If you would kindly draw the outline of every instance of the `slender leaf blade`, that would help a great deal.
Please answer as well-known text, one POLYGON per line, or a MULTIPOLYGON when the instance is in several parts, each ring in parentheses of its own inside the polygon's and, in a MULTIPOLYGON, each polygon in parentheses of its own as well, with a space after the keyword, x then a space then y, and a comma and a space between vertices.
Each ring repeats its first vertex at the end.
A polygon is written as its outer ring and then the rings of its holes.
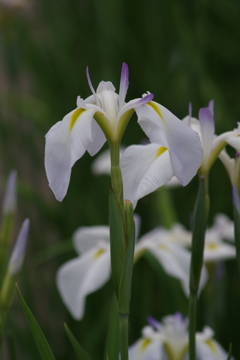
POLYGON ((80 360, 91 360, 91 357, 84 351, 79 343, 69 328, 65 322, 64 326, 66 333, 77 355, 80 360))
POLYGON ((55 360, 55 358, 47 341, 40 327, 37 322, 28 306, 22 296, 19 290, 17 285, 16 284, 17 293, 21 306, 29 326, 31 331, 37 347, 42 360, 55 360))

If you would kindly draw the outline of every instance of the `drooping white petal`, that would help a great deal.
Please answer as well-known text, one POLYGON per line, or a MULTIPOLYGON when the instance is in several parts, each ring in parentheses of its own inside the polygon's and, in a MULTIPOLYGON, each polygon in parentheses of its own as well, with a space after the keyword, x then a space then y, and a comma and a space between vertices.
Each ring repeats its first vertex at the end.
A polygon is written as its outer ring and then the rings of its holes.
POLYGON ((49 131, 46 135, 45 160, 45 166, 50 188, 51 188, 57 200, 62 201, 66 194, 69 185, 72 167, 77 160, 82 157, 85 152, 91 145, 95 137, 93 133, 92 122, 94 121, 93 116, 96 110, 92 109, 88 110, 77 108, 65 116, 62 121, 56 123, 49 131))
POLYGON ((143 94, 142 98, 135 99, 130 101, 124 105, 118 114, 117 120, 120 124, 121 120, 121 119, 126 112, 131 109, 136 109, 136 108, 148 103, 153 99, 154 95, 150 93, 146 93, 148 94, 143 94))
POLYGON ((196 173, 200 166, 202 161, 202 146, 198 134, 185 124, 182 122, 168 110, 164 107, 152 101, 146 105, 140 106, 135 109, 138 116, 138 121, 143 130, 153 143, 155 143, 165 147, 169 150, 172 167, 174 173, 182 185, 187 185, 188 183, 196 173))
POLYGON ((119 110, 123 107, 125 100, 129 84, 129 71, 128 66, 125 62, 124 64, 123 62, 122 67, 120 80, 119 97, 119 110))
POLYGON ((235 148, 235 149, 238 153, 240 150, 240 137, 239 135, 235 137, 230 137, 226 139, 226 142, 234 148, 235 148))
POLYGON ((30 221, 29 219, 25 219, 22 225, 17 238, 16 243, 12 252, 8 265, 9 272, 12 276, 17 274, 21 269, 24 259, 26 248, 28 236, 30 221))
POLYGON ((145 338, 143 337, 135 342, 134 344, 129 347, 129 360, 157 360, 162 359, 164 355, 163 346, 162 342, 158 339, 153 339, 145 338))
POLYGON ((218 157, 222 162, 226 169, 230 179, 231 183, 234 184, 235 167, 236 163, 235 164, 235 159, 230 158, 230 157, 227 153, 225 149, 221 151, 218 157))
POLYGON ((124 198, 132 201, 134 207, 139 199, 155 190, 170 180, 173 175, 173 171, 170 162, 169 153, 165 148, 155 144, 150 144, 146 145, 134 145, 127 148, 121 157, 120 166, 122 170, 124 193, 124 198))
POLYGON ((212 148, 212 144, 214 139, 214 131, 215 133, 214 121, 212 111, 208 108, 201 108, 199 112, 199 120, 201 128, 202 139, 203 149, 203 155, 202 166, 206 168, 207 168, 208 164, 208 162, 212 148))
POLYGON ((106 140, 106 138, 102 130, 96 121, 92 121, 92 142, 88 148, 87 149, 88 153, 92 156, 93 156, 101 149, 104 144, 106 140))
POLYGON ((8 215, 12 213, 16 210, 16 201, 17 203, 16 196, 16 186, 17 174, 16 170, 12 170, 8 178, 5 192, 4 196, 2 210, 4 216, 8 215))
POLYGON ((64 264, 57 272, 57 286, 63 300, 71 314, 76 319, 81 319, 84 314, 85 301, 87 295, 95 291, 105 284, 110 277, 110 251, 109 246, 105 246, 105 244, 101 244, 83 254, 83 255, 64 264))
POLYGON ((226 360, 227 358, 227 354, 226 352, 219 343, 212 338, 213 336, 213 331, 208 327, 203 328, 203 333, 197 333, 196 336, 196 348, 197 358, 200 360, 226 360))
POLYGON ((90 249, 96 246, 96 244, 100 241, 105 241, 108 245, 110 240, 109 227, 107 226, 94 226, 90 227, 81 227, 74 232, 73 236, 73 240, 74 246, 76 251, 80 254, 84 253, 90 249))

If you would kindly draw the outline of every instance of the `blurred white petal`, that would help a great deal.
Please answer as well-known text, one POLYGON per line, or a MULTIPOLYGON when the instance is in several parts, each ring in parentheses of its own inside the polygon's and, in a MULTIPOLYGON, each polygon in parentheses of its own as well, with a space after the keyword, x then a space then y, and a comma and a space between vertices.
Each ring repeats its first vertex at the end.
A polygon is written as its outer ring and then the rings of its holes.
POLYGON ((107 226, 93 226, 91 227, 81 227, 76 230, 73 235, 73 240, 74 246, 77 252, 77 253, 81 254, 96 246, 96 244, 100 241, 104 241, 109 244, 110 238, 109 227, 107 226))
POLYGON ((81 319, 84 314, 85 301, 87 295, 95 291, 105 284, 110 277, 110 248, 104 244, 99 245, 86 252, 81 256, 68 262, 61 266, 57 273, 57 286, 63 300, 69 311, 75 319, 81 319))

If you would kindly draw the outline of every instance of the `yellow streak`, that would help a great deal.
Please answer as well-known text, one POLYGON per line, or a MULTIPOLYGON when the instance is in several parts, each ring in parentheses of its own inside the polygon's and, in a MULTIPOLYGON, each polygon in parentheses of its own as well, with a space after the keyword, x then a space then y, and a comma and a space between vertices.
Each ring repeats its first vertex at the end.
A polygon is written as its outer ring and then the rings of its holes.
POLYGON ((206 343, 210 348, 213 352, 216 352, 216 348, 212 340, 210 339, 206 341, 206 343))
POLYGON ((141 345, 141 350, 143 351, 148 347, 151 342, 151 340, 150 339, 147 339, 143 340, 143 341, 141 345))
POLYGON ((82 108, 79 108, 75 110, 72 115, 71 118, 69 127, 70 131, 71 131, 80 115, 85 111, 86 111, 86 110, 82 108))
POLYGON ((207 246, 206 247, 210 250, 214 250, 218 248, 218 244, 210 243, 205 245, 207 246))
POLYGON ((162 120, 164 120, 163 117, 162 113, 161 113, 160 109, 156 104, 151 101, 146 105, 152 106, 151 107, 155 110, 162 120))
POLYGON ((156 158, 157 158, 163 154, 164 152, 168 150, 166 147, 161 146, 161 148, 160 146, 158 150, 157 151, 156 158))
POLYGON ((95 253, 94 258, 95 259, 102 255, 105 251, 106 250, 101 249, 99 250, 95 253))

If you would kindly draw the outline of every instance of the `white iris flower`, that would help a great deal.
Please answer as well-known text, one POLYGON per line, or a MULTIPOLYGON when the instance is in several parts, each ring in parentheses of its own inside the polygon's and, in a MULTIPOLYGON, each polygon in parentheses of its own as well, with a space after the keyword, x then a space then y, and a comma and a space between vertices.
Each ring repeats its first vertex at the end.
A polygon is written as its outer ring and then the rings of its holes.
MULTIPOLYGON (((76 251, 81 256, 69 261, 60 267, 57 274, 57 286, 64 302, 70 312, 75 319, 80 319, 84 316, 84 311, 86 296, 103 286, 110 278, 110 255, 109 228, 106 226, 96 226, 92 227, 86 227, 80 228, 74 233, 73 240, 76 251)), ((179 279, 185 294, 188 295, 189 274, 190 260, 190 252, 182 246, 170 240, 171 236, 167 236, 163 229, 159 235, 154 230, 140 238, 135 247, 135 262, 148 250, 158 261, 167 274, 179 279)), ((181 235, 181 227, 175 227, 175 233, 178 239, 181 238, 183 243, 189 243, 189 236, 187 232, 183 230, 181 235)), ((205 285, 207 277, 207 273, 204 267, 201 279, 201 289, 205 285)))
MULTIPOLYGON (((162 323, 152 318, 148 318, 150 325, 143 328, 142 333, 142 338, 136 341, 129 349, 129 360, 157 360, 161 359, 170 360, 188 360, 188 319, 183 319, 181 313, 176 313, 176 315, 164 317, 162 323)), ((203 332, 199 333, 196 333, 196 347, 197 359, 202 360, 226 360, 228 356, 226 352, 217 341, 213 339, 214 332, 208 327, 204 327, 203 332)))
POLYGON ((50 188, 51 188, 57 200, 61 201, 65 196, 69 185, 72 167, 77 160, 81 158, 87 150, 92 157, 101 149, 107 138, 109 145, 120 143, 123 133, 131 116, 136 108, 152 100, 153 95, 149 93, 138 99, 125 103, 125 98, 127 93, 129 81, 128 80, 129 75, 127 64, 123 63, 120 82, 119 94, 116 93, 113 84, 110 82, 101 81, 96 91, 94 90, 87 68, 87 77, 89 85, 93 95, 84 100, 79 97, 77 99, 77 108, 69 113, 60 121, 53 126, 46 135, 45 162, 45 166, 50 188))

